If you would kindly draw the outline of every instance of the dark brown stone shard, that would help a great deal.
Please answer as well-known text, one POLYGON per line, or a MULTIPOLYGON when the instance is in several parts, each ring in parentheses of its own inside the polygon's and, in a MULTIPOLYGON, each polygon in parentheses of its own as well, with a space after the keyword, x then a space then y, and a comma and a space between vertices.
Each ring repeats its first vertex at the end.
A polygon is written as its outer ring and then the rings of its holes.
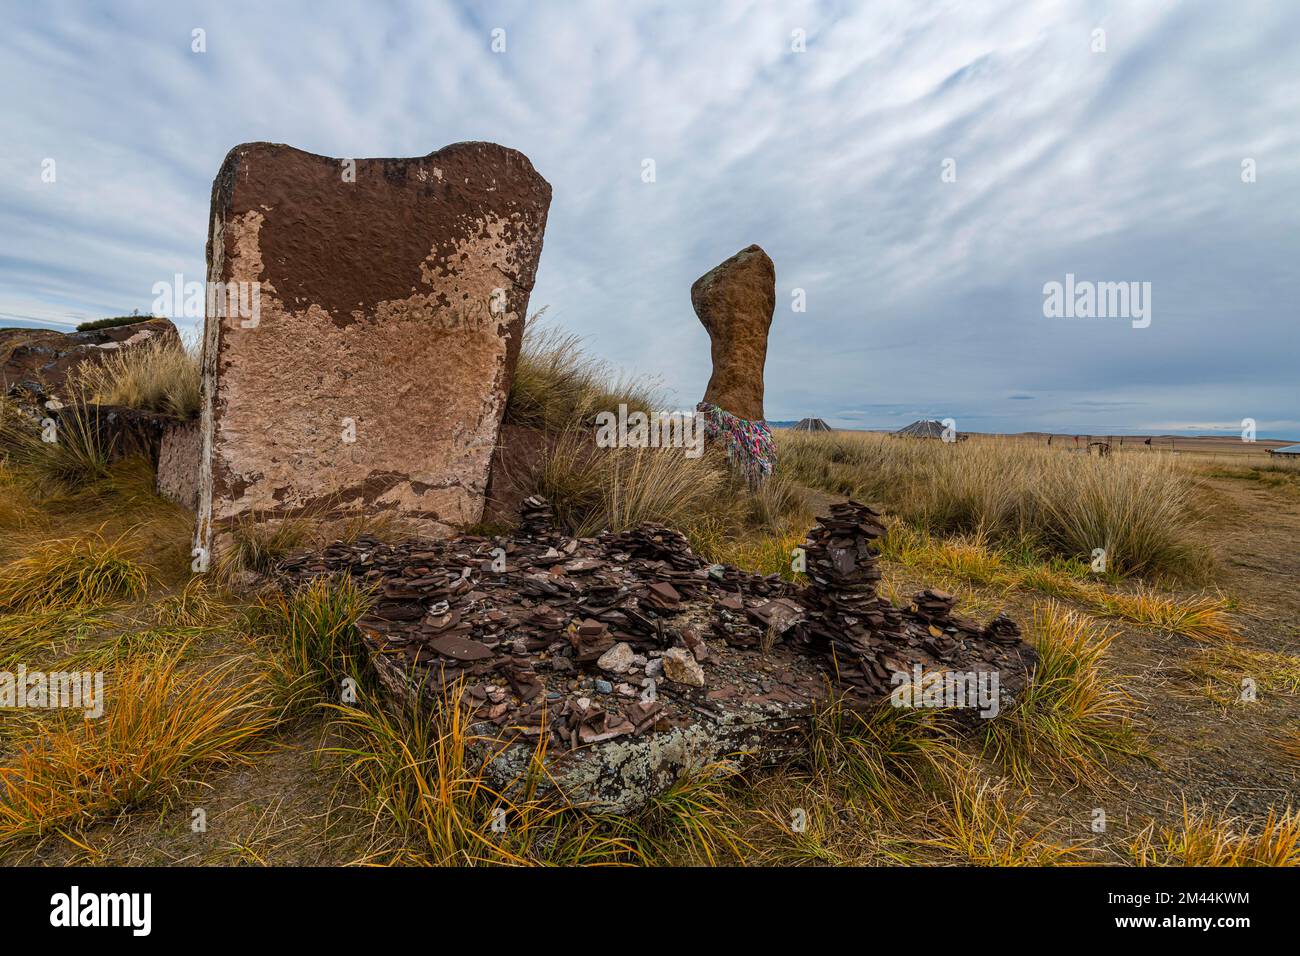
POLYGON ((750 245, 697 279, 691 289, 692 306, 710 336, 713 371, 703 401, 718 406, 738 418, 754 421, 763 421, 764 372, 768 335, 775 308, 775 269, 772 261, 758 245, 750 245))
POLYGON ((491 143, 458 143, 419 158, 340 160, 266 142, 233 148, 214 182, 208 252, 209 305, 203 348, 203 456, 199 496, 199 546, 221 552, 225 532, 236 520, 390 512, 424 534, 438 535, 481 520, 489 467, 514 370, 552 191, 523 154, 491 143))

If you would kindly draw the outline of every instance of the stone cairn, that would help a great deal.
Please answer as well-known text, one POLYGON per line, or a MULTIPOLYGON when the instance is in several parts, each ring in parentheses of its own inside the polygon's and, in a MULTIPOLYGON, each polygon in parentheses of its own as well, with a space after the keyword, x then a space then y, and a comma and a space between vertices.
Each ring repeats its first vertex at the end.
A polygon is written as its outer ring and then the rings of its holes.
POLYGON ((875 592, 880 576, 877 541, 886 532, 879 513, 867 506, 850 500, 831 507, 829 514, 811 531, 804 546, 809 584, 801 596, 808 615, 799 628, 799 638, 812 646, 826 650, 834 661, 836 673, 850 696, 872 700, 890 692, 892 676, 918 662, 928 666, 948 664, 961 657, 964 668, 1000 667, 1000 649, 1021 644, 1019 626, 1001 613, 987 627, 953 613, 955 596, 928 588, 916 594, 909 608, 899 608, 875 592))
POLYGON ((524 500, 517 532, 494 538, 465 535, 442 541, 384 544, 368 538, 285 559, 278 572, 286 588, 323 574, 347 573, 373 590, 372 607, 359 624, 382 681, 394 694, 407 694, 413 686, 434 697, 459 684, 473 716, 517 736, 551 735, 550 746, 560 751, 612 739, 685 727, 726 712, 793 712, 825 697, 827 677, 861 703, 877 702, 889 694, 891 674, 916 664, 1005 668, 1004 685, 1023 677, 1027 658, 1014 623, 1000 616, 986 628, 951 614, 952 596, 922 591, 909 608, 897 608, 874 592, 879 576, 874 542, 884 532, 877 513, 858 503, 837 504, 808 537, 808 588, 699 559, 681 533, 654 524, 588 538, 571 538, 553 524, 550 505, 539 496, 524 500))

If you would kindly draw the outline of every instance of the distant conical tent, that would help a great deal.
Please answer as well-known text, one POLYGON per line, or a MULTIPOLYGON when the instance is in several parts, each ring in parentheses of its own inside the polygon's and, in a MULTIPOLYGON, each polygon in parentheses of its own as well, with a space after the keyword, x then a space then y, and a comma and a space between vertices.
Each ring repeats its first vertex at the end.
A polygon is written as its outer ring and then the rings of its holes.
POLYGON ((825 421, 819 418, 804 418, 792 427, 794 431, 801 431, 818 432, 831 430, 825 421))
POLYGON ((893 433, 903 437, 930 438, 942 439, 944 431, 944 425, 938 420, 919 420, 893 433))

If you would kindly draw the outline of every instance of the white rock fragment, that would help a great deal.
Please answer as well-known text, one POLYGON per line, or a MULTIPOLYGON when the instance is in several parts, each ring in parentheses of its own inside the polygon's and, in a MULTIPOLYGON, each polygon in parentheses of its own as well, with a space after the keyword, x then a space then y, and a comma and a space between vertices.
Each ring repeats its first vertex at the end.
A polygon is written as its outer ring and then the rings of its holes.
POLYGON ((630 645, 625 642, 619 642, 612 647, 598 658, 597 664, 601 669, 610 673, 625 674, 633 664, 634 653, 630 645))
POLYGON ((697 687, 705 687, 705 676, 702 668, 691 653, 686 648, 675 647, 666 651, 662 659, 663 673, 668 680, 697 687))

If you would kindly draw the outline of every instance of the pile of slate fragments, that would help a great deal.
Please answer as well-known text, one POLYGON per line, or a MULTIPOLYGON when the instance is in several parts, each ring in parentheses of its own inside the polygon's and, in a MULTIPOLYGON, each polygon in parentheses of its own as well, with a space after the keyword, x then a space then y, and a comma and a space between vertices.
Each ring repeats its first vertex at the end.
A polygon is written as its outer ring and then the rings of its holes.
POLYGON ((810 533, 805 548, 807 587, 706 562, 694 554, 683 534, 654 525, 586 538, 569 537, 557 528, 545 499, 525 500, 516 533, 494 538, 471 536, 391 545, 367 538, 286 559, 279 568, 280 584, 289 589, 317 576, 346 572, 373 589, 374 604, 359 626, 386 691, 405 700, 437 700, 458 687, 478 738, 493 741, 489 768, 503 787, 523 773, 534 753, 544 752, 553 783, 571 800, 615 810, 630 810, 689 770, 738 752, 773 759, 797 750, 808 718, 818 705, 837 695, 856 707, 880 702, 898 685, 893 675, 922 670, 996 671, 1003 696, 1015 697, 1034 658, 1012 621, 1001 614, 985 627, 953 613, 953 596, 926 589, 901 609, 877 594, 876 540, 884 531, 876 511, 853 501, 835 505, 810 533))

